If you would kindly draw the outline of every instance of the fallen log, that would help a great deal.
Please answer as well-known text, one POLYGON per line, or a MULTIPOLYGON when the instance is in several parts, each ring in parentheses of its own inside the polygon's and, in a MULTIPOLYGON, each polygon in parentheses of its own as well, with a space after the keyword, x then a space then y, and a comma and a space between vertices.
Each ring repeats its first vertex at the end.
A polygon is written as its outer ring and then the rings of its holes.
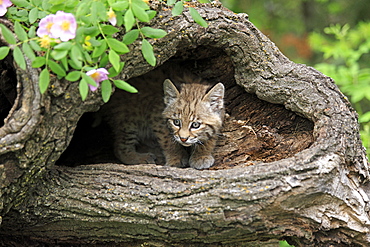
MULTIPOLYGON (((187 9, 182 16, 172 17, 171 11, 159 3, 152 4, 161 17, 153 20, 149 26, 166 30, 169 34, 162 39, 151 40, 157 57, 157 68, 166 62, 179 61, 189 69, 207 79, 217 79, 226 85, 225 105, 228 116, 215 153, 217 165, 209 170, 180 169, 156 165, 124 166, 109 154, 112 145, 109 135, 89 128, 89 112, 96 111, 103 102, 97 92, 82 102, 79 96, 78 85, 53 78, 50 89, 43 95, 38 88, 38 70, 31 67, 28 60, 25 72, 13 64, 10 57, 2 61, 3 75, 10 82, 14 82, 11 92, 17 95, 0 131, 1 242, 18 246, 23 244, 96 245, 140 245, 197 246, 220 245, 240 246, 273 245, 283 238, 296 246, 366 246, 370 243, 368 206, 369 171, 364 149, 360 139, 356 113, 331 79, 310 67, 289 61, 267 37, 254 27, 245 14, 235 14, 215 3, 195 6, 210 26, 202 28, 191 19, 187 9), (102 144, 91 141, 102 136, 102 144)), ((132 43, 129 55, 122 57, 126 64, 120 78, 133 81, 153 69, 142 57, 138 43, 132 43)))

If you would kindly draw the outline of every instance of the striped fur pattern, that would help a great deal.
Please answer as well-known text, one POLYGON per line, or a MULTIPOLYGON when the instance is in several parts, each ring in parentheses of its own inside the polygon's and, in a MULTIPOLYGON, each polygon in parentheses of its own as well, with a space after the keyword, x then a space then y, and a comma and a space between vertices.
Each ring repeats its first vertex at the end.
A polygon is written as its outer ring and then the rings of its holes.
POLYGON ((139 88, 139 94, 132 95, 121 91, 116 92, 109 103, 105 105, 102 111, 113 130, 115 137, 115 156, 125 164, 162 163, 157 159, 160 155, 153 152, 140 152, 137 147, 143 144, 153 150, 156 145, 160 146, 167 166, 182 167, 190 167, 198 169, 210 168, 214 162, 212 153, 222 126, 224 111, 223 101, 224 95, 224 87, 221 82, 213 86, 204 80, 188 73, 170 79, 160 71, 154 71, 142 78, 138 78, 130 82, 139 88), (159 80, 163 82, 163 91, 152 80, 159 80))
POLYGON ((166 106, 163 112, 164 117, 176 143, 176 145, 165 147, 164 150, 168 165, 183 167, 189 166, 198 169, 210 168, 214 164, 214 159, 212 153, 215 146, 218 134, 222 126, 224 111, 223 106, 224 88, 223 84, 219 83, 214 86, 209 90, 209 84, 201 80, 197 80, 192 83, 183 83, 179 92, 171 81, 167 79, 164 83, 164 101, 166 106))

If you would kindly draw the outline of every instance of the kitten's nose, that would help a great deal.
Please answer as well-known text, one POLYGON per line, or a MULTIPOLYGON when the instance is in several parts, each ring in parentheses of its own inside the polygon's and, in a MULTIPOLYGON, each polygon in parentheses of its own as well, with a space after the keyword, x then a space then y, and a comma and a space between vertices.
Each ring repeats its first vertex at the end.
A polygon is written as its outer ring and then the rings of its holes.
POLYGON ((180 140, 184 143, 188 140, 188 136, 187 138, 181 137, 180 136, 180 140))

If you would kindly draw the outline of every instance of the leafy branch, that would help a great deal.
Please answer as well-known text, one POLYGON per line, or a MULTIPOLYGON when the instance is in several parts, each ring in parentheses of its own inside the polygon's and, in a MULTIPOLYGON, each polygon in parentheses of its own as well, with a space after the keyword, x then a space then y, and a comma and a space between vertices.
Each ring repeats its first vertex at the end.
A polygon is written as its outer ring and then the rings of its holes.
MULTIPOLYGON (((89 91, 94 91, 101 85, 101 92, 104 102, 108 101, 113 89, 112 84, 116 87, 134 93, 138 91, 126 82, 122 80, 112 79, 121 73, 125 65, 120 56, 130 52, 128 46, 137 40, 141 40, 141 51, 144 58, 150 65, 156 66, 156 59, 150 39, 157 39, 166 36, 166 31, 143 25, 143 23, 148 23, 157 15, 157 11, 151 10, 146 0, 104 0, 96 1, 84 0, 80 1, 72 0, 12 0, 13 6, 8 5, 7 18, 14 23, 14 34, 5 26, 0 23, 0 28, 4 38, 9 45, 0 47, 0 59, 4 59, 12 49, 14 60, 22 70, 26 70, 24 55, 30 59, 34 68, 41 68, 39 82, 40 92, 45 93, 49 87, 51 74, 60 79, 64 78, 71 82, 79 82, 79 88, 82 101, 87 98, 89 91), (124 26, 124 34, 122 39, 117 38, 123 31, 115 26, 124 26)), ((208 26, 207 22, 202 18, 190 1, 167 0, 167 4, 172 8, 173 15, 180 15, 185 7, 189 7, 189 12, 195 22, 204 27, 208 26)), ((5 0, 0 5, 11 1, 5 0)))

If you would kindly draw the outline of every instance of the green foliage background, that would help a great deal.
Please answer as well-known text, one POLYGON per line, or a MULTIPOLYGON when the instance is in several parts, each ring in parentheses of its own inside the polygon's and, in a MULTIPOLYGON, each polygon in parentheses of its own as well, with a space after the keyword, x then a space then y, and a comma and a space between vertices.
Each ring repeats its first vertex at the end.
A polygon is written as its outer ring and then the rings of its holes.
POLYGON ((363 143, 367 150, 368 157, 370 157, 370 56, 370 1, 366 0, 349 1, 345 0, 264 0, 260 1, 254 0, 221 0, 224 5, 235 12, 243 12, 248 14, 251 21, 275 43, 287 57, 296 62, 310 65, 334 79, 341 90, 348 98, 359 115, 359 120, 361 128, 361 136, 363 143))

